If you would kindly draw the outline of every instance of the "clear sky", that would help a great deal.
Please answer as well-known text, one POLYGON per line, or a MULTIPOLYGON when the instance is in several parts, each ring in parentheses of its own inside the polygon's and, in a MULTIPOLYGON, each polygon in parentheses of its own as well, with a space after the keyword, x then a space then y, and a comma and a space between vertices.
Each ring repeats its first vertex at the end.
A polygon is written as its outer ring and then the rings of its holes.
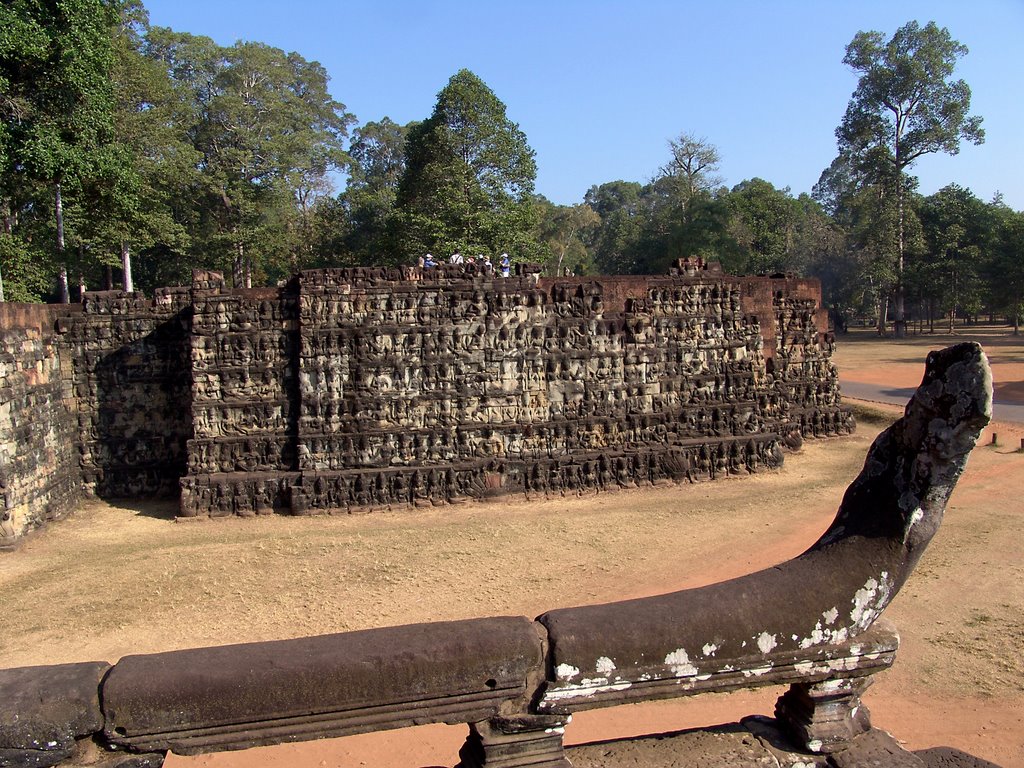
POLYGON ((331 76, 331 94, 363 123, 387 116, 400 123, 427 118, 448 78, 464 66, 480 76, 506 105, 508 117, 521 126, 537 156, 537 191, 558 204, 577 204, 591 185, 619 179, 647 182, 668 159, 668 140, 685 132, 714 143, 722 155, 721 175, 729 186, 757 176, 798 193, 809 191, 836 154, 834 133, 856 84, 856 75, 842 64, 845 47, 859 30, 878 30, 888 37, 907 21, 936 21, 970 49, 956 71, 972 87, 972 114, 982 115, 988 138, 982 146, 964 145, 957 157, 926 155, 911 170, 927 195, 954 181, 988 202, 998 190, 1013 209, 1024 210, 1024 0, 837 1, 826 0, 444 0, 144 0, 152 24, 210 37, 223 46, 242 40, 260 41, 322 63, 331 76))

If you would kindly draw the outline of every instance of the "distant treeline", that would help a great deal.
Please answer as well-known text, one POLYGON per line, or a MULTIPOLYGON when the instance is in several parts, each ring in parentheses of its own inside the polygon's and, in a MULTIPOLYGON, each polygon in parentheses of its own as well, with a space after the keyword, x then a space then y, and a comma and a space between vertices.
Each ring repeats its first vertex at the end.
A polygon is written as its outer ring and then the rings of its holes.
POLYGON ((956 152, 961 141, 983 142, 981 119, 969 115, 970 89, 951 75, 965 48, 933 24, 908 23, 888 39, 876 32, 857 33, 842 60, 861 76, 837 134, 839 154, 810 194, 794 194, 757 177, 726 189, 717 175, 721 156, 712 142, 684 133, 668 141, 665 163, 647 183, 616 180, 593 186, 576 206, 556 205, 535 193, 535 154, 497 96, 473 73, 462 69, 438 94, 434 112, 420 121, 400 126, 386 117, 360 124, 327 90, 328 74, 318 63, 254 41, 221 47, 208 38, 149 25, 145 8, 134 0, 13 0, 0 6, 0 298, 19 301, 76 300, 81 287, 143 290, 187 282, 194 267, 224 270, 237 286, 272 284, 302 268, 411 263, 430 251, 440 261, 457 252, 541 263, 549 274, 662 273, 675 258, 694 255, 719 260, 731 274, 801 273, 821 278, 827 302, 841 324, 851 316, 894 317, 898 333, 911 321, 937 322, 996 313, 1017 323, 1024 306, 1024 215, 995 199, 986 203, 955 183, 925 198, 908 171, 918 157, 931 152, 956 152))

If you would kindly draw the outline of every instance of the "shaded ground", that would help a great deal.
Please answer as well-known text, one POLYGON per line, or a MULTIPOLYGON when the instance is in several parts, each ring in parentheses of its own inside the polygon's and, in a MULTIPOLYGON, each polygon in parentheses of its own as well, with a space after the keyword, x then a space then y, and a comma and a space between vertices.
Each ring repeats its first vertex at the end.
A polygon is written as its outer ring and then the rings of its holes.
MULTIPOLYGON (((676 488, 647 489, 527 503, 521 500, 341 517, 229 519, 174 523, 170 505, 90 504, 0 559, 0 588, 4 596, 0 651, 4 666, 53 663, 202 645, 282 638, 403 623, 505 614, 536 615, 550 608, 633 597, 719 581, 798 555, 826 527, 880 424, 863 422, 854 438, 811 441, 777 473, 676 488)), ((904 641, 895 668, 880 677, 865 699, 877 723, 914 749, 951 745, 1010 768, 1024 768, 1024 538, 1019 534, 1024 507, 1024 455, 1016 452, 1024 427, 999 425, 1000 446, 991 447, 985 434, 951 503, 947 518, 911 579, 886 613, 899 627, 904 641)), ((453 766, 465 728, 430 727, 240 753, 169 759, 168 766, 453 766)), ((778 689, 618 707, 579 715, 567 731, 567 742, 578 743, 733 721, 749 714, 770 714, 778 689)), ((836 358, 843 377, 906 386, 918 383, 926 350, 945 345, 942 338, 877 343, 868 333, 840 338, 836 358)), ((1012 398, 1024 376, 1024 344, 991 334, 983 339, 994 363, 997 387, 1012 398)))

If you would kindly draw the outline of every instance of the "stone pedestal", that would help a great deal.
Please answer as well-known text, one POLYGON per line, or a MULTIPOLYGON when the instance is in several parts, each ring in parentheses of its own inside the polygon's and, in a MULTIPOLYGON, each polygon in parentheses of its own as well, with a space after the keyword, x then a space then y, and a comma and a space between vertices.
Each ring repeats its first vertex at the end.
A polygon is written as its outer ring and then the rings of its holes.
POLYGON ((811 684, 794 684, 776 703, 775 714, 791 734, 812 753, 832 753, 847 748, 855 737, 871 729, 868 709, 861 704, 861 695, 873 681, 871 676, 857 678, 832 680, 811 684))
POLYGON ((570 718, 566 716, 539 715, 510 718, 498 718, 471 724, 470 733, 460 753, 460 768, 573 768, 565 755, 563 744, 564 727, 570 718))

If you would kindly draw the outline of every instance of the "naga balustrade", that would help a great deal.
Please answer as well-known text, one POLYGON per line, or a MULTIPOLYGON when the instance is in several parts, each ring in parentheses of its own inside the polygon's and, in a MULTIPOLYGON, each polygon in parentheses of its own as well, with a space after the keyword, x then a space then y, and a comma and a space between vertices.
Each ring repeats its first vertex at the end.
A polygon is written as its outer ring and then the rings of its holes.
POLYGON ((860 697, 875 673, 892 665, 899 642, 894 626, 878 617, 906 580, 939 525, 946 503, 991 412, 991 375, 981 346, 967 343, 929 354, 923 381, 901 418, 875 439, 859 477, 849 486, 834 522, 814 545, 789 562, 729 581, 649 598, 549 611, 533 621, 523 617, 500 617, 395 627, 298 639, 127 656, 114 665, 96 662, 0 670, 0 766, 51 766, 72 758, 81 742, 91 740, 115 751, 109 765, 159 766, 165 751, 192 754, 336 736, 428 723, 469 723, 470 733, 460 755, 463 767, 496 766, 570 767, 562 746, 564 728, 574 711, 650 699, 788 683, 776 707, 777 720, 811 753, 838 753, 871 727, 860 697))

